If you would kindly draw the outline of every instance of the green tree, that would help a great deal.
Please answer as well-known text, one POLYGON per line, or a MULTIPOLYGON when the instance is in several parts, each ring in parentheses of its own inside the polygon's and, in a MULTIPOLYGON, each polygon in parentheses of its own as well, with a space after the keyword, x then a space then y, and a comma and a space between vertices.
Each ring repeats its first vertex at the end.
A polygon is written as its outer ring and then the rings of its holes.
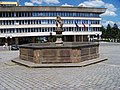
POLYGON ((106 34, 106 38, 112 38, 112 31, 111 33, 112 29, 110 24, 107 25, 106 34))
POLYGON ((110 24, 108 24, 105 30, 104 26, 103 25, 100 29, 102 32, 102 38, 113 39, 119 39, 119 43, 120 41, 120 29, 119 29, 117 24, 115 23, 112 28, 110 24))
POLYGON ((102 36, 100 37, 105 38, 106 38, 106 30, 103 25, 100 29, 101 33, 102 31, 102 36))
POLYGON ((113 27, 113 29, 119 30, 118 25, 115 23, 113 27))
POLYGON ((111 32, 112 34, 112 38, 117 39, 119 29, 117 24, 115 23, 112 28, 111 32))

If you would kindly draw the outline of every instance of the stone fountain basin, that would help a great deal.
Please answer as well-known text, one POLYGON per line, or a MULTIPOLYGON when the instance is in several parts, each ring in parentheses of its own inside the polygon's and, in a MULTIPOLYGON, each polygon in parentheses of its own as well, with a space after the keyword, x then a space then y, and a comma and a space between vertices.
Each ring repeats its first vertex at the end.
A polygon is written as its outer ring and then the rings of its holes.
POLYGON ((40 64, 48 63, 46 64, 53 63, 79 63, 83 61, 94 59, 99 57, 99 45, 100 44, 96 43, 91 42, 93 43, 86 42, 82 43, 78 42, 64 42, 62 46, 56 46, 55 43, 35 43, 25 44, 20 46, 20 53, 19 58, 23 60, 32 62, 40 64))

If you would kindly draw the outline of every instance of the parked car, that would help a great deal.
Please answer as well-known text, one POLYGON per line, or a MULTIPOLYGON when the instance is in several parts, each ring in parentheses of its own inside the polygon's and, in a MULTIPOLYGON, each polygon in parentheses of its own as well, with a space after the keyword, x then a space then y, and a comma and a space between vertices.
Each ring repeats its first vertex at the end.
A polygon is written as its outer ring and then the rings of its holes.
POLYGON ((19 46, 15 44, 13 45, 11 45, 11 50, 19 50, 19 46))

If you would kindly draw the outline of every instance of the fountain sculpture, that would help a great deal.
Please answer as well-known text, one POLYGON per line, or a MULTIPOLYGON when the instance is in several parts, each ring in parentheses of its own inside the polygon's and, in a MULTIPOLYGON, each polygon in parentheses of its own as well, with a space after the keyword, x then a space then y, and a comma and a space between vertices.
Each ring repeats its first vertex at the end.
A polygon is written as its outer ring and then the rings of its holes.
POLYGON ((32 43, 24 45, 21 45, 20 48, 20 53, 19 58, 22 60, 31 62, 39 64, 48 64, 53 63, 51 64, 62 63, 79 63, 83 61, 94 59, 99 57, 99 45, 98 43, 82 42, 64 42, 62 41, 63 23, 61 19, 61 17, 57 16, 56 19, 56 31, 55 29, 56 35, 56 42, 51 43, 47 42, 49 43, 32 43))

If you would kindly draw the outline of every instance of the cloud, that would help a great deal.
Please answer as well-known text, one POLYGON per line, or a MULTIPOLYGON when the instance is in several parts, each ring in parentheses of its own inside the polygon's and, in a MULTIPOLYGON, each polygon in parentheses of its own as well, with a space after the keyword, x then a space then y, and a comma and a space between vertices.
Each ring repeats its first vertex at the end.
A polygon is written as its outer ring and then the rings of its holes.
POLYGON ((112 27, 113 26, 115 22, 111 21, 106 21, 104 20, 102 24, 104 27, 108 27, 107 26, 109 23, 112 27))
POLYGON ((112 4, 106 3, 101 0, 87 0, 89 1, 84 1, 84 2, 79 4, 79 6, 88 7, 100 7, 107 8, 106 12, 100 15, 103 16, 117 16, 116 12, 117 8, 114 8, 116 7, 112 4))
POLYGON ((30 2, 25 2, 25 4, 24 2, 25 6, 33 6, 34 4, 30 2))
POLYGON ((117 15, 114 11, 106 10, 106 12, 100 15, 103 16, 117 16, 117 15))
POLYGON ((43 0, 29 0, 34 4, 42 4, 43 0))
POLYGON ((79 6, 90 7, 99 7, 104 6, 105 3, 101 0, 91 0, 87 1, 83 1, 85 2, 79 4, 79 6))
POLYGON ((72 6, 74 5, 70 5, 66 3, 61 6, 72 6))
POLYGON ((120 22, 109 21, 103 20, 102 23, 103 21, 102 25, 105 27, 107 27, 108 24, 112 25, 111 26, 112 28, 115 23, 119 26, 117 27, 120 28, 120 22))
POLYGON ((116 25, 117 23, 119 30, 120 28, 120 22, 116 22, 116 25))
POLYGON ((56 4, 60 3, 59 0, 29 0, 34 4, 40 4, 44 3, 51 4, 56 4))
POLYGON ((117 10, 113 4, 105 4, 105 8, 107 8, 106 12, 100 15, 103 16, 116 16, 118 15, 114 12, 117 10))
POLYGON ((50 4, 56 4, 60 3, 59 0, 43 0, 45 3, 50 4))
POLYGON ((105 8, 106 8, 111 11, 116 11, 117 10, 113 4, 105 4, 105 8))
POLYGON ((120 28, 120 22, 117 23, 119 30, 120 28))

